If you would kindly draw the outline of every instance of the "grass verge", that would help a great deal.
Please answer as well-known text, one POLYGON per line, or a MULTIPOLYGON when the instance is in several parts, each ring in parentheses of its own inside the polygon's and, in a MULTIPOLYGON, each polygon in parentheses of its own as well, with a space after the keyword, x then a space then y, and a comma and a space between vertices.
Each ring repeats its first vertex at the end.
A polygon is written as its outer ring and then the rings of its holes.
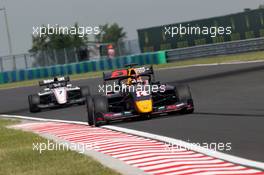
MULTIPOLYGON (((189 60, 185 60, 177 61, 170 63, 166 64, 156 65, 153 67, 157 69, 162 68, 177 67, 182 66, 186 66, 200 64, 224 63, 230 62, 241 61, 249 61, 264 60, 264 51, 260 51, 256 52, 253 52, 238 54, 209 57, 197 58, 189 60)), ((6 89, 13 88, 30 86, 37 85, 39 80, 29 80, 31 81, 13 82, 15 83, 2 84, 0 85, 0 89, 6 89)), ((102 71, 98 71, 100 72, 92 72, 88 73, 71 75, 71 80, 77 80, 90 78, 97 77, 101 77, 102 75, 102 71)))
MULTIPOLYGON (((38 86, 38 82, 43 79, 37 79, 33 80, 29 80, 27 81, 16 82, 4 84, 0 84, 0 90, 3 89, 15 88, 22 87, 34 86, 38 86)), ((101 71, 99 72, 91 72, 87 73, 79 74, 72 75, 70 76, 71 80, 77 80, 90 78, 99 77, 103 74, 102 73, 101 71)))
POLYGON ((6 128, 7 125, 18 123, 18 121, 10 120, 0 119, 0 174, 9 175, 26 175, 30 174, 39 175, 47 175, 45 174, 54 175, 76 175, 74 174, 83 175, 81 174, 90 175, 117 175, 118 173, 104 166, 98 162, 87 156, 71 151, 46 151, 41 154, 37 151, 33 150, 32 143, 47 143, 47 140, 35 134, 12 129, 6 128))

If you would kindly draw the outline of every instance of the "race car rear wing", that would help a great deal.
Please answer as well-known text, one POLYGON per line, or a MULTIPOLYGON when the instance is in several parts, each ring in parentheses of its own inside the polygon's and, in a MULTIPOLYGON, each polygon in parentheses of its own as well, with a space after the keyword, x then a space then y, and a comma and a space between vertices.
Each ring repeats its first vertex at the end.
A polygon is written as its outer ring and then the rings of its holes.
POLYGON ((52 79, 50 79, 39 81, 39 86, 46 86, 51 84, 58 83, 69 82, 70 80, 69 76, 65 76, 67 77, 56 77, 52 79))
MULTIPOLYGON (((103 77, 104 81, 106 81, 120 79, 124 78, 129 77, 128 73, 128 69, 120 69, 122 70, 117 70, 110 72, 103 72, 103 77)), ((144 66, 142 67, 134 68, 138 76, 141 76, 150 75, 154 74, 153 67, 151 66, 144 66)))
POLYGON ((147 66, 136 68, 135 69, 137 73, 137 75, 141 76, 148 75, 153 75, 154 73, 152 65, 151 66, 147 66))
POLYGON ((121 70, 117 70, 110 72, 103 72, 103 77, 104 81, 114 80, 127 77, 128 75, 128 71, 127 69, 123 69, 121 70))

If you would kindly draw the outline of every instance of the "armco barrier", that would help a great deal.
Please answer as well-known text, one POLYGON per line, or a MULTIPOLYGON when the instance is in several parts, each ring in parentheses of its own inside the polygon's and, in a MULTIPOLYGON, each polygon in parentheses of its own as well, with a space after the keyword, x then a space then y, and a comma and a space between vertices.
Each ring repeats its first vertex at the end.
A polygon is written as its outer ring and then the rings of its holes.
POLYGON ((242 40, 226 42, 214 44, 203 45, 191 47, 175 49, 166 51, 167 55, 167 60, 168 62, 172 61, 176 61, 186 59, 190 59, 202 57, 206 57, 220 55, 234 54, 255 51, 259 51, 264 50, 264 37, 260 37, 262 38, 257 38, 242 40))
POLYGON ((137 63, 138 65, 155 64, 163 64, 167 62, 164 50, 159 52, 147 53, 138 55, 134 55, 122 57, 111 59, 106 59, 94 61, 86 61, 77 63, 58 65, 47 67, 34 68, 30 69, 13 71, 1 72, 0 75, 0 84, 13 82, 29 80, 45 78, 49 77, 69 75, 90 72, 101 71, 121 68, 125 66, 125 64, 132 63, 137 63))

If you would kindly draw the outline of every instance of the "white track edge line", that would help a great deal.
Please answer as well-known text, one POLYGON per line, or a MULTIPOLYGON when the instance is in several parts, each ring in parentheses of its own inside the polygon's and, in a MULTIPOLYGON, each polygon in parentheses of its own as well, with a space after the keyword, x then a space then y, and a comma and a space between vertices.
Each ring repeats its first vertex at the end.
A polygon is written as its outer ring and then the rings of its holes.
MULTIPOLYGON (((156 140, 163 142, 177 145, 182 147, 189 148, 194 151, 213 157, 227 161, 238 164, 263 170, 264 170, 264 163, 262 162, 247 159, 232 155, 207 149, 181 140, 159 135, 149 133, 120 127, 107 125, 105 126, 100 127, 112 130, 130 134, 139 136, 156 140)), ((59 122, 64 123, 75 124, 88 125, 87 122, 70 121, 66 120, 47 119, 30 117, 15 115, 8 115, 0 114, 0 117, 21 119, 37 121, 50 122, 59 122)))
POLYGON ((10 115, 0 114, 0 117, 9 118, 30 120, 35 121, 50 122, 57 122, 64 123, 75 124, 88 125, 88 123, 86 122, 71 121, 65 120, 49 119, 40 118, 30 117, 15 115, 10 115))

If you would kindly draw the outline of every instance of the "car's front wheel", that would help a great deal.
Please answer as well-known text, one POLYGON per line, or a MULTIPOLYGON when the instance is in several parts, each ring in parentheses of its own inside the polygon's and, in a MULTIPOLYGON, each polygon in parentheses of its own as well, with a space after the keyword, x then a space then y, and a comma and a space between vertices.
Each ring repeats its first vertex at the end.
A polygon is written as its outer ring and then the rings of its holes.
POLYGON ((107 97, 98 95, 99 96, 95 96, 93 100, 94 100, 94 110, 95 126, 99 126, 103 124, 104 123, 106 123, 104 116, 101 114, 106 113, 109 111, 109 106, 107 97))
POLYGON ((181 102, 185 103, 189 106, 191 106, 191 108, 186 108, 181 111, 182 114, 186 114, 193 113, 194 111, 194 106, 192 97, 190 89, 191 88, 187 85, 181 84, 183 85, 179 85, 175 87, 177 88, 175 89, 177 97, 178 97, 179 102, 181 102))
POLYGON ((87 96, 86 99, 86 103, 88 118, 88 123, 90 126, 94 125, 95 122, 94 117, 94 104, 93 100, 91 96, 87 96))

